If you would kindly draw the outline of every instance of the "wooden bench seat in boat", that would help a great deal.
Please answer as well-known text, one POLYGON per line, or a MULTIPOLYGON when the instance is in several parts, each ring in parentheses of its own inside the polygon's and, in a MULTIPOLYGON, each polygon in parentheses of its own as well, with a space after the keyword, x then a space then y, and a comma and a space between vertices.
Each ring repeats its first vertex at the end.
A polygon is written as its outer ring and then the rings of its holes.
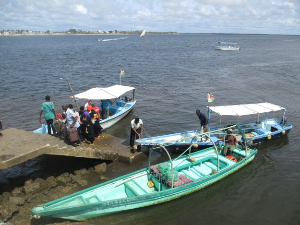
POLYGON ((85 199, 85 200, 87 203, 88 204, 97 203, 101 202, 101 201, 97 195, 94 195, 90 197, 85 199))
POLYGON ((147 192, 139 185, 133 180, 131 180, 124 183, 125 187, 125 190, 129 198, 130 197, 141 195, 147 194, 147 192))

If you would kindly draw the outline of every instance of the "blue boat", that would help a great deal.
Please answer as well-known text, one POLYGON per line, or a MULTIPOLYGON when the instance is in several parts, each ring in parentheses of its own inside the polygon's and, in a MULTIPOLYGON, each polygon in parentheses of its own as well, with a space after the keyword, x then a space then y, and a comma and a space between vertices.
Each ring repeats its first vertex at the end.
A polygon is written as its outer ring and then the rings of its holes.
MULTIPOLYGON (((79 94, 75 95, 75 99, 96 100, 104 100, 109 99, 114 100, 115 98, 114 104, 110 106, 109 111, 110 111, 110 115, 108 118, 100 120, 100 125, 102 126, 103 130, 108 128, 112 126, 126 116, 132 109, 136 103, 135 96, 135 89, 134 87, 119 85, 115 85, 107 88, 93 88, 79 94), (132 91, 132 97, 125 96, 121 97, 124 93, 132 91)), ((43 126, 33 131, 35 133, 48 134, 48 129, 46 125, 41 125, 43 126)))
MULTIPOLYGON (((275 139, 288 134, 292 128, 292 124, 287 124, 285 115, 286 111, 285 108, 269 103, 265 103, 219 106, 214 106, 208 107, 208 117, 211 122, 211 117, 212 113, 216 113, 222 118, 225 116, 229 116, 237 117, 237 122, 245 134, 246 138, 242 140, 240 135, 239 137, 243 143, 246 139, 248 144, 254 144, 275 139), (240 116, 257 115, 257 120, 248 122, 240 123, 240 116), (268 118, 268 113, 274 113, 277 111, 283 111, 280 122, 275 118, 268 118), (265 112, 265 118, 261 120, 259 115, 265 112)), ((206 134, 209 134, 211 139, 200 138, 197 135, 201 132, 198 130, 194 130, 158 136, 144 138, 136 140, 137 144, 139 144, 150 147, 157 144, 164 145, 177 150, 183 147, 193 144, 198 149, 209 147, 216 143, 224 141, 224 125, 222 126, 211 127, 210 121, 206 130, 206 134)), ((233 133, 237 134, 240 132, 233 127, 233 133)), ((221 118, 219 123, 222 123, 221 118)), ((229 123, 228 126, 232 126, 229 123)))
POLYGON ((214 146, 201 151, 191 153, 191 147, 187 148, 181 155, 174 159, 171 158, 165 146, 155 145, 150 150, 148 167, 89 188, 56 200, 36 206, 32 210, 32 214, 33 218, 48 217, 53 217, 80 221, 109 214, 158 204, 176 199, 200 190, 218 181, 239 170, 253 160, 257 152, 257 149, 244 148, 243 150, 240 145, 235 148, 230 156, 224 156, 220 154, 222 146, 214 146), (169 161, 155 165, 151 165, 151 153, 156 147, 164 149, 169 158, 169 161))

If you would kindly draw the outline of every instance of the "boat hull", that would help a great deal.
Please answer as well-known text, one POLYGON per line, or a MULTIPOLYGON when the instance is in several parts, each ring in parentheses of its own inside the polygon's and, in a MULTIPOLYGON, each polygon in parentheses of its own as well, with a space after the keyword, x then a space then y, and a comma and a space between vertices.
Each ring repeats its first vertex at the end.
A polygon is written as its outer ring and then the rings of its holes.
POLYGON ((127 103, 122 111, 106 119, 100 121, 100 123, 103 129, 104 130, 112 126, 122 119, 128 114, 129 114, 133 107, 136 103, 136 100, 127 103))
MULTIPOLYGON (((101 201, 85 205, 84 206, 61 208, 53 209, 53 205, 57 204, 61 201, 68 202, 68 199, 80 198, 80 196, 84 191, 79 192, 69 196, 45 204, 32 209, 32 213, 33 217, 48 216, 72 220, 84 220, 109 214, 132 209, 154 205, 173 200, 183 196, 200 190, 226 177, 245 166, 253 160, 258 150, 251 150, 249 154, 242 160, 236 163, 231 162, 227 167, 218 172, 203 176, 203 178, 191 183, 185 185, 172 188, 166 188, 161 191, 158 191, 132 197, 123 198, 107 201, 101 201)), ((90 188, 85 190, 87 192, 91 192, 95 191, 103 186, 113 184, 117 186, 123 182, 117 183, 117 182, 125 180, 129 181, 131 177, 145 176, 147 180, 147 169, 143 169, 138 171, 90 188)), ((210 148, 201 152, 192 153, 192 156, 196 158, 201 156, 203 160, 214 152, 214 148, 210 148)), ((180 165, 180 160, 187 160, 187 155, 178 160, 178 165, 180 165)), ((224 160, 230 161, 223 156, 224 160)))

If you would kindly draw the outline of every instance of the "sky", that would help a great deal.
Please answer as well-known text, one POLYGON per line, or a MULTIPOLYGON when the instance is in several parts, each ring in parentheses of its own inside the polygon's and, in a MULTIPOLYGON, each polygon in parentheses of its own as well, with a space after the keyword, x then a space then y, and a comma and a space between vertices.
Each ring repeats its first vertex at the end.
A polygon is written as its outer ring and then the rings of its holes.
POLYGON ((147 31, 158 32, 166 32, 170 31, 182 33, 230 33, 253 34, 283 34, 300 35, 300 0, 0 0, 0 30, 17 29, 40 31, 66 31, 70 29, 74 29, 86 31, 109 31, 113 30, 124 31, 133 31, 146 29, 147 31))

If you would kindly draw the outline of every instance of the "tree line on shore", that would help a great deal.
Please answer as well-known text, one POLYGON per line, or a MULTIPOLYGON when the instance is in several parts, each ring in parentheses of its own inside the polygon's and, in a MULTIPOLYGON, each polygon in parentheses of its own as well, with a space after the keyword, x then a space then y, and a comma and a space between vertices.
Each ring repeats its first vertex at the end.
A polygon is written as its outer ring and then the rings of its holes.
MULTIPOLYGON (((124 34, 135 34, 139 35, 142 31, 143 30, 129 31, 117 31, 119 30, 103 31, 100 30, 96 31, 86 31, 74 29, 70 29, 66 31, 49 31, 51 30, 43 31, 36 31, 19 29, 15 30, 11 29, 13 30, 7 29, 9 30, 1 30, 0 33, 2 35, 42 35, 69 34, 124 34)), ((170 31, 168 32, 145 32, 148 34, 171 34, 175 35, 179 33, 170 31)))

